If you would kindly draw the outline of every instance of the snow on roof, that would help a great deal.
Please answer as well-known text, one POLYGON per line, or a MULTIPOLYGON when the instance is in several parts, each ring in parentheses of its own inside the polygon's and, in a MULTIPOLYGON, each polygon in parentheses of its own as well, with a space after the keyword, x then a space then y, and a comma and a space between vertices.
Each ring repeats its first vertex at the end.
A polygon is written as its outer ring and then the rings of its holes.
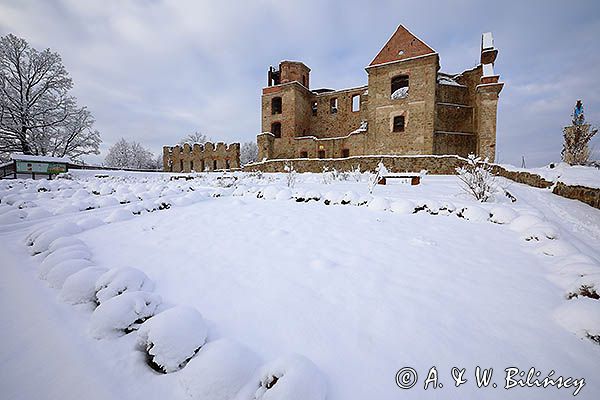
POLYGON ((490 76, 495 76, 493 68, 493 64, 483 64, 483 76, 487 77, 490 76))
POLYGON ((482 36, 482 49, 493 49, 494 47, 493 37, 491 32, 484 32, 482 36))
POLYGON ((74 163, 69 157, 62 157, 40 156, 33 155, 17 154, 10 154, 10 158, 15 161, 27 161, 44 162, 67 163, 74 163))

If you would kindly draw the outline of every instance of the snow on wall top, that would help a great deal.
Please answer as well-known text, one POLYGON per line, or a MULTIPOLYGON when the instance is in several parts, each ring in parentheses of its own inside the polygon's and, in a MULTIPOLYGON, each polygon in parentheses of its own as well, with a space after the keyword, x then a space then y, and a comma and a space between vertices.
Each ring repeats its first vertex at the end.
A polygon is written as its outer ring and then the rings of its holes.
POLYGON ((494 47, 494 43, 493 39, 492 32, 484 32, 482 36, 482 49, 493 49, 494 47))
POLYGON ((33 155, 17 154, 10 154, 10 158, 15 161, 27 161, 44 162, 67 163, 72 163, 72 160, 68 157, 62 157, 40 156, 33 155))
POLYGON ((399 25, 397 29, 370 64, 368 66, 373 66, 387 63, 436 53, 437 52, 412 33, 402 25, 399 25))

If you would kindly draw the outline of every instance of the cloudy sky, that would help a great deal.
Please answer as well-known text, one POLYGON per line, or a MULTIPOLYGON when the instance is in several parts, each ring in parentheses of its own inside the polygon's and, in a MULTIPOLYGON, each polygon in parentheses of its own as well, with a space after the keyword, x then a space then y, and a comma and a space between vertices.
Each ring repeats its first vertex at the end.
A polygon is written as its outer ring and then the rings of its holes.
MULTIPOLYGON (((600 1, 590 1, 420 1, 308 0, 295 1, 103 0, 0 0, 0 35, 13 33, 26 39, 36 48, 50 48, 60 54, 75 83, 74 93, 94 114, 103 139, 102 154, 87 161, 100 162, 110 145, 122 137, 141 142, 158 154, 163 144, 173 144, 187 133, 198 130, 219 141, 253 141, 260 128, 260 95, 268 67, 283 59, 303 60, 311 69, 311 87, 342 88, 366 84, 367 77, 364 69, 401 22, 441 54, 442 71, 453 73, 472 67, 478 62, 481 32, 492 31, 500 52, 495 69, 505 83, 500 99, 497 137, 498 161, 520 165, 524 155, 528 167, 559 160, 562 139, 561 128, 570 122, 570 113, 577 97, 583 99, 588 121, 600 124, 600 1)), ((595 138, 596 158, 600 158, 600 138, 595 138)))

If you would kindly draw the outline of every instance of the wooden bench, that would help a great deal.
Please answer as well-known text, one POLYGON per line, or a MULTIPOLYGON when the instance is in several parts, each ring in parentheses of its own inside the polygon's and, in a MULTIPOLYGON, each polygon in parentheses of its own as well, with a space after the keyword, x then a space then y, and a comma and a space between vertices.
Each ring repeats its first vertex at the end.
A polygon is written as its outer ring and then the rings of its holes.
POLYGON ((420 174, 410 173, 400 173, 396 174, 388 174, 379 178, 378 184, 382 185, 386 185, 387 184, 387 180, 392 179, 402 179, 406 180, 410 179, 411 186, 412 185, 419 185, 421 177, 420 174))

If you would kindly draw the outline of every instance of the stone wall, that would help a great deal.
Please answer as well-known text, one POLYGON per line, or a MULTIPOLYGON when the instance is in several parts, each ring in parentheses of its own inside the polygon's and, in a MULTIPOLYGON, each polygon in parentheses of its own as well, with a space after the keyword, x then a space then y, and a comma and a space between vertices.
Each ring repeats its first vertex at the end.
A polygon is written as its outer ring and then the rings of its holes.
POLYGON ((235 169, 240 168, 240 143, 235 143, 227 144, 221 142, 214 144, 210 141, 203 144, 195 143, 193 145, 186 143, 181 146, 163 146, 163 170, 166 172, 186 172, 197 171, 197 172, 218 170, 235 169))
POLYGON ((554 188, 552 193, 568 198, 578 200, 587 204, 593 207, 600 209, 600 189, 596 188, 591 188, 583 186, 574 186, 566 185, 559 181, 554 188))
POLYGON ((243 171, 248 172, 254 171, 271 172, 284 172, 285 165, 292 165, 297 172, 322 172, 324 167, 341 171, 350 171, 360 167, 361 171, 374 171, 381 160, 390 172, 419 172, 426 169, 430 174, 447 175, 455 174, 456 168, 465 164, 466 160, 462 158, 454 156, 404 156, 374 155, 372 156, 359 156, 344 158, 322 159, 300 159, 278 160, 268 160, 263 162, 246 165, 243 167, 243 171))

